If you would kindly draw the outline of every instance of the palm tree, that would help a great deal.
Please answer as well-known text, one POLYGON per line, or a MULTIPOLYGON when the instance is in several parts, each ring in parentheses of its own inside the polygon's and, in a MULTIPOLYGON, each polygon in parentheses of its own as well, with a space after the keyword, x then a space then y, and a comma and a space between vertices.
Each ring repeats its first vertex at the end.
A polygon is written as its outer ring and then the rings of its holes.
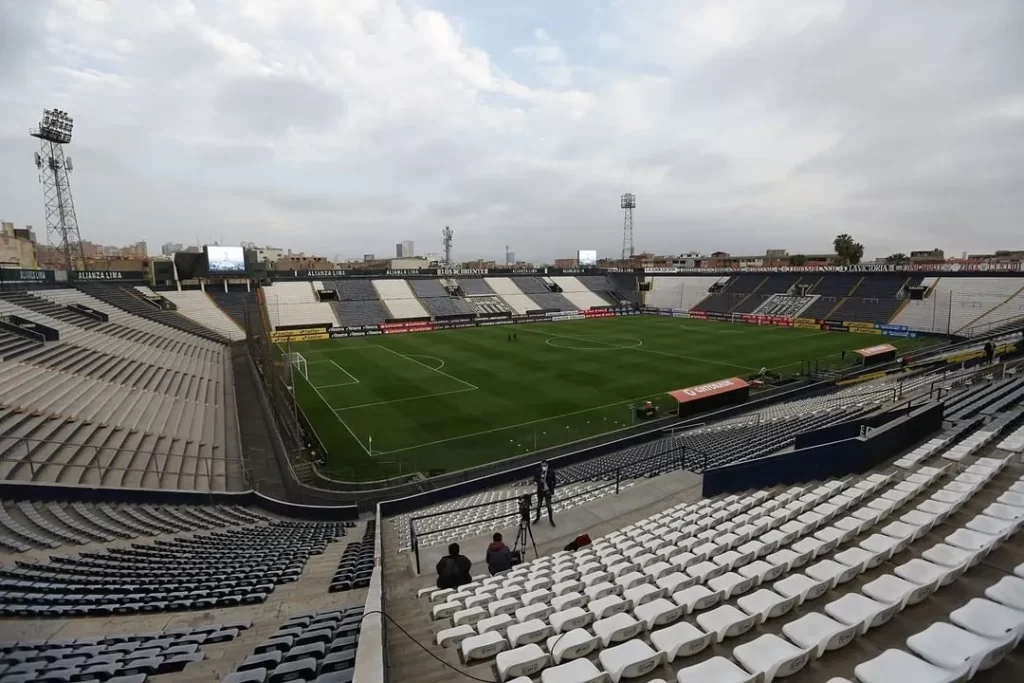
POLYGON ((796 254, 789 256, 788 261, 789 266, 794 267, 798 267, 806 265, 808 259, 805 255, 799 254, 796 254))
POLYGON ((862 244, 854 240, 849 234, 844 233, 836 236, 833 243, 834 249, 838 257, 840 265, 854 265, 860 262, 863 256, 864 248, 862 244))
POLYGON ((892 264, 900 264, 905 263, 910 260, 907 255, 903 253, 898 252, 890 255, 886 258, 886 262, 892 264))

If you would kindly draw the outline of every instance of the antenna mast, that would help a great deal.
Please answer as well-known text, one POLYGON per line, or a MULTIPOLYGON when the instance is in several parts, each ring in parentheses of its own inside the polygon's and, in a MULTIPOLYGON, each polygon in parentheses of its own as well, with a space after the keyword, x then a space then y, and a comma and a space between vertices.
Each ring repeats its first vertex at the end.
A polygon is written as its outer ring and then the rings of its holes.
POLYGON ((452 258, 452 254, 453 232, 449 225, 442 230, 444 254, 444 265, 448 267, 453 267, 452 258))

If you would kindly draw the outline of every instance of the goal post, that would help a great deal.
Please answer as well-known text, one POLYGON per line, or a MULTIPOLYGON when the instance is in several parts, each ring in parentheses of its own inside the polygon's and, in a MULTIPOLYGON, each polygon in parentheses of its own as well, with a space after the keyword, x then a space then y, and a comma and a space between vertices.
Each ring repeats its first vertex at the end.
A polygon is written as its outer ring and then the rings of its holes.
POLYGON ((290 372, 296 372, 300 374, 308 381, 308 374, 307 361, 300 353, 294 352, 289 352, 284 355, 285 362, 290 372))

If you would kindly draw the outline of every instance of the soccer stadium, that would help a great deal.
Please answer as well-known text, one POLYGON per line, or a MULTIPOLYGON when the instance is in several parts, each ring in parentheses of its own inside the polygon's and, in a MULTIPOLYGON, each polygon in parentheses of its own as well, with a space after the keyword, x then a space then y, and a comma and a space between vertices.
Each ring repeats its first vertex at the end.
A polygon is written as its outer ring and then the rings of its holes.
POLYGON ((217 252, 179 253, 142 271, 2 270, 0 280, 0 577, 0 683, 64 681, 278 683, 512 681, 516 683, 723 682, 1024 681, 1024 544, 1024 276, 1019 269, 910 264, 842 267, 619 269, 582 268, 260 271, 250 251, 217 252), (437 587, 452 542, 472 566, 452 587, 437 587), (497 531, 517 560, 492 576, 484 555, 497 531))

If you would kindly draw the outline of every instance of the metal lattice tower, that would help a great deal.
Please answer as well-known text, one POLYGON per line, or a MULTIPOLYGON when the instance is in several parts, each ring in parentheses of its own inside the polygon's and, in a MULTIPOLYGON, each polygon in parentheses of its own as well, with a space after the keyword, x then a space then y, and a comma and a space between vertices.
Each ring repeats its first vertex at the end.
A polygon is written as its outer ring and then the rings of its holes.
POLYGON ((59 254, 60 266, 65 270, 83 270, 86 266, 68 177, 73 168, 72 158, 65 156, 63 147, 71 142, 73 119, 64 111, 57 109, 46 109, 37 129, 30 130, 30 134, 40 140, 40 149, 35 155, 35 163, 40 174, 39 181, 43 184, 48 243, 59 254))
POLYGON ((453 232, 450 226, 446 226, 442 232, 444 253, 444 265, 450 267, 452 266, 452 254, 453 232))
POLYGON ((633 210, 636 205, 636 199, 634 194, 630 193, 621 195, 620 206, 624 211, 623 237, 621 259, 622 261, 633 260, 634 254, 633 227, 633 210))

